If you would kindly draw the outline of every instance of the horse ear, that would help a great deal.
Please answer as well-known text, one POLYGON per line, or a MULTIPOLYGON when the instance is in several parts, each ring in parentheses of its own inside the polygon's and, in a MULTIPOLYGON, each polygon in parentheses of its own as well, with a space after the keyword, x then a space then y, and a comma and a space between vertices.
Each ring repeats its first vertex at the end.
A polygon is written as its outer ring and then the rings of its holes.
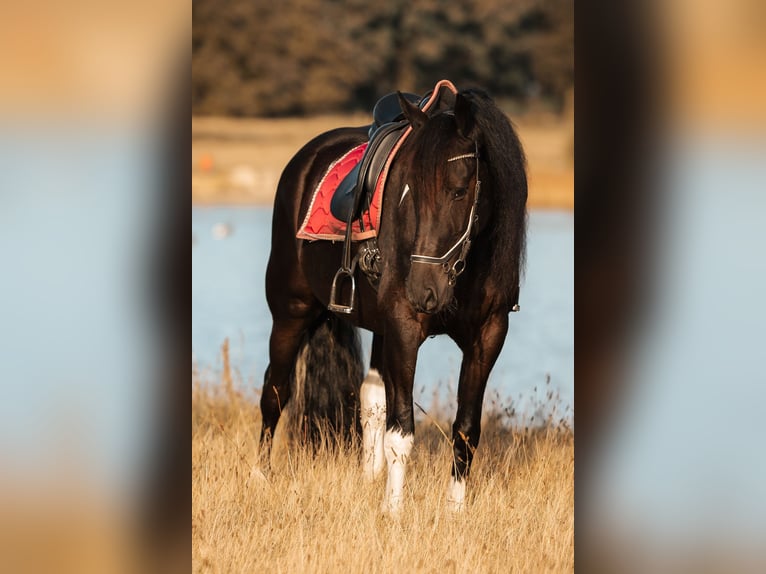
POLYGON ((413 127, 413 129, 417 129, 426 123, 428 118, 425 112, 405 98, 400 91, 397 91, 400 106, 405 117, 413 127))
POLYGON ((474 127, 475 123, 472 111, 472 105, 470 101, 460 93, 456 94, 455 107, 455 117, 459 134, 464 137, 469 138, 474 127))

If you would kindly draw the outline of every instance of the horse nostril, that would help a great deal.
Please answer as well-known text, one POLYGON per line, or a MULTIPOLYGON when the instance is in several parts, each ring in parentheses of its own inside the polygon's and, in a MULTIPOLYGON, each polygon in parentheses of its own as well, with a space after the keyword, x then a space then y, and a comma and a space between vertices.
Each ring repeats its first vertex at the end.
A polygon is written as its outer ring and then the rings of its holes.
POLYGON ((438 303, 437 299, 436 294, 433 289, 429 287, 430 288, 426 288, 425 294, 426 294, 423 307, 425 312, 433 312, 436 308, 438 303))

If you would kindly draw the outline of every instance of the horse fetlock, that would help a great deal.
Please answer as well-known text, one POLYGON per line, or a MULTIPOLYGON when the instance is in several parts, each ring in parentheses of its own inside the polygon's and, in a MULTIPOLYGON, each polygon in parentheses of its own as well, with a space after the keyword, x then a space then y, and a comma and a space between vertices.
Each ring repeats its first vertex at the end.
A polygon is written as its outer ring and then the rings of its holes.
POLYGON ((256 465, 251 468, 250 474, 246 482, 247 487, 265 486, 269 484, 271 473, 271 468, 264 468, 259 465, 256 465))
POLYGON ((452 512, 459 513, 465 510, 465 497, 466 483, 465 479, 458 479, 452 476, 447 492, 447 509, 452 512))
POLYGON ((406 435, 397 430, 390 430, 385 433, 384 442, 385 455, 388 465, 388 474, 383 507, 384 513, 396 514, 401 510, 406 469, 407 463, 411 453, 414 442, 414 437, 411 433, 406 435))
POLYGON ((382 471, 385 463, 384 444, 385 417, 386 413, 385 396, 385 389, 381 378, 376 369, 371 369, 362 385, 360 390, 361 412, 361 421, 363 433, 363 469, 365 478, 371 481, 378 477, 382 471))
POLYGON ((264 428, 261 435, 260 443, 257 458, 257 463, 253 468, 253 473, 257 469, 263 476, 268 477, 271 472, 271 453, 273 441, 272 431, 268 428, 264 428))
POLYGON ((398 518, 401 516, 403 504, 403 496, 392 496, 387 492, 385 497, 381 505, 381 513, 392 518, 398 518))
POLYGON ((373 481, 380 475, 384 468, 386 459, 384 453, 384 438, 382 425, 374 427, 369 420, 363 424, 363 469, 365 478, 369 481, 373 481))

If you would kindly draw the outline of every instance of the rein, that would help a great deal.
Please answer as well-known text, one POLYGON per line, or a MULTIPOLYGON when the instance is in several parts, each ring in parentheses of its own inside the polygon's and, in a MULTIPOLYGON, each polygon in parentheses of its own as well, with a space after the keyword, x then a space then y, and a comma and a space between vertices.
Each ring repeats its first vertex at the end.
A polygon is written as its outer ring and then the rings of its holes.
POLYGON ((458 276, 464 271, 466 266, 465 261, 472 243, 471 236, 473 228, 478 220, 477 208, 481 183, 479 177, 479 158, 478 145, 477 142, 475 152, 454 157, 447 160, 449 162, 470 158, 476 158, 476 180, 474 201, 470 211, 468 224, 464 232, 450 249, 440 257, 415 254, 411 255, 411 263, 417 263, 442 266, 442 270, 448 275, 448 281, 450 286, 454 285, 458 276), (460 250, 458 258, 450 266, 450 259, 460 250))

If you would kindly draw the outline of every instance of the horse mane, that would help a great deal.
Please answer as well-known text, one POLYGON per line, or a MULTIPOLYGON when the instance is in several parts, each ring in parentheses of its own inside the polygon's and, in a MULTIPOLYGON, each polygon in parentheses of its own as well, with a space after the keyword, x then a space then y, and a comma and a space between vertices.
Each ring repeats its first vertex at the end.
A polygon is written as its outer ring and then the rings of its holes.
POLYGON ((461 95, 470 101, 479 139, 480 152, 488 167, 491 181, 482 186, 482 191, 488 190, 492 195, 492 220, 489 229, 492 249, 491 260, 492 277, 510 304, 515 304, 520 282, 525 268, 527 216, 526 204, 527 192, 526 160, 520 141, 510 120, 496 105, 485 91, 476 88, 461 91, 461 95))

